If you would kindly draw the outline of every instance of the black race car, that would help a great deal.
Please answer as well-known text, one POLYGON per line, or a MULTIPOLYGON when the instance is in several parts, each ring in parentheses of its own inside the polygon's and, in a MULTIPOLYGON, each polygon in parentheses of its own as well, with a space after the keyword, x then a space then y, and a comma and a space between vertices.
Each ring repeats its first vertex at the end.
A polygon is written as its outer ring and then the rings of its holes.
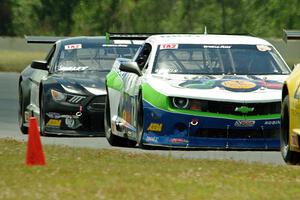
POLYGON ((106 93, 104 80, 106 75, 111 69, 115 58, 120 57, 124 57, 131 58, 140 46, 141 41, 137 40, 123 38, 116 40, 109 39, 106 37, 75 37, 62 39, 45 37, 26 37, 28 43, 54 43, 45 60, 39 61, 34 61, 21 72, 19 79, 19 126, 22 133, 26 134, 28 130, 28 120, 30 116, 35 116, 39 121, 41 135, 53 134, 58 135, 79 135, 94 136, 104 134, 103 115, 106 93))

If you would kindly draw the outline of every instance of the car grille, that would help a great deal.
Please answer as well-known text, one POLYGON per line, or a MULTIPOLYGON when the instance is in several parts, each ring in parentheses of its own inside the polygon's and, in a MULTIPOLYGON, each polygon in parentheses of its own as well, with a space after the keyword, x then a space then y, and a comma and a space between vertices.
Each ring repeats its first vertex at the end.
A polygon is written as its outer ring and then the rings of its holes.
POLYGON ((103 111, 105 107, 105 102, 106 96, 104 95, 102 96, 96 96, 89 102, 88 107, 87 105, 88 110, 93 111, 103 111))
POLYGON ((85 96, 74 95, 68 94, 66 100, 68 103, 75 104, 79 104, 82 100, 86 98, 85 96))
POLYGON ((259 103, 238 103, 226 102, 208 101, 207 112, 218 113, 224 114, 243 115, 251 115, 249 116, 257 115, 280 114, 280 102, 259 103), (250 111, 246 113, 243 113, 235 110, 238 108, 240 108, 243 107, 253 108, 253 111, 250 111))
MULTIPOLYGON (((213 101, 190 99, 191 105, 184 109, 193 110, 195 110, 204 112, 208 112, 222 114, 229 114, 243 116, 247 115, 248 116, 264 115, 275 114, 280 114, 281 106, 281 102, 277 102, 257 103, 239 103, 231 102, 213 101), (196 109, 195 107, 194 105, 196 105, 196 109)), ((176 108, 172 103, 170 104, 175 108, 176 108)))

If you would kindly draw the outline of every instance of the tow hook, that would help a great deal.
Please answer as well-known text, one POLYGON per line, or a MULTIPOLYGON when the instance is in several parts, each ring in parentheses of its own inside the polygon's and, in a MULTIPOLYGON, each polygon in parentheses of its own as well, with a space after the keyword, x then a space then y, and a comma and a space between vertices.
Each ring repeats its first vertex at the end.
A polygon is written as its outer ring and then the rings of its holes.
POLYGON ((81 105, 79 108, 79 110, 80 111, 76 112, 76 116, 79 117, 83 116, 82 115, 82 113, 83 109, 81 105))

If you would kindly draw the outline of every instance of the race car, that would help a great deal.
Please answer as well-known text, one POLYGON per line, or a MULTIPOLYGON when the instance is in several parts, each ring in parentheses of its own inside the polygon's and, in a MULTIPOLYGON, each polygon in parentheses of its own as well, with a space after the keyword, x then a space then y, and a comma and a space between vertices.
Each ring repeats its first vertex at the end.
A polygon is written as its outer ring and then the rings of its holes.
POLYGON ((21 72, 19 79, 19 126, 22 133, 26 134, 28 130, 28 120, 30 116, 35 116, 39 121, 41 135, 74 135, 91 136, 104 135, 103 114, 105 103, 106 92, 104 83, 106 74, 110 71, 115 59, 119 57, 131 58, 135 53, 141 44, 140 40, 110 39, 104 36, 98 37, 74 37, 65 39, 54 37, 41 37, 37 36, 33 37, 28 36, 26 39, 28 43, 51 43, 53 45, 44 61, 34 61, 21 72))
MULTIPOLYGON (((283 158, 287 163, 294 164, 299 164, 300 162, 300 111, 300 64, 296 65, 288 79, 284 83, 282 93, 281 123, 280 142, 281 140, 281 153, 283 158)), ((284 40, 286 41, 290 39, 292 40, 296 39, 300 40, 300 31, 284 30, 284 40)))
POLYGON ((144 148, 156 146, 171 148, 202 148, 225 149, 279 149, 280 107, 282 84, 290 73, 290 69, 275 48, 268 42, 262 39, 250 36, 238 35, 182 34, 165 34, 161 35, 154 35, 148 38, 133 59, 117 59, 110 73, 106 76, 107 96, 105 111, 105 121, 106 137, 109 143, 114 146, 138 146, 144 148))

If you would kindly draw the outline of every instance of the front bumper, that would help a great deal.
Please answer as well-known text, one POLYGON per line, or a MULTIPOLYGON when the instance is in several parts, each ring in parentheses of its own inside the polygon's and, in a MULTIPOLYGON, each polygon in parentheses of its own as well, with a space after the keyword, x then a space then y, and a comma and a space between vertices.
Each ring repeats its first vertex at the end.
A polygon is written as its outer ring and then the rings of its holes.
POLYGON ((158 109, 144 101, 144 128, 143 143, 146 145, 161 146, 181 148, 202 148, 225 149, 279 149, 280 144, 279 139, 280 118, 278 117, 271 118, 267 116, 265 119, 252 117, 251 121, 243 116, 236 117, 233 119, 221 117, 216 114, 213 116, 201 116, 178 113, 170 112, 158 109))
POLYGON ((45 107, 45 133, 49 135, 53 135, 86 136, 104 136, 104 107, 105 103, 101 106, 96 109, 89 107, 90 104, 78 105, 72 105, 66 106, 53 101, 52 101, 45 107))

